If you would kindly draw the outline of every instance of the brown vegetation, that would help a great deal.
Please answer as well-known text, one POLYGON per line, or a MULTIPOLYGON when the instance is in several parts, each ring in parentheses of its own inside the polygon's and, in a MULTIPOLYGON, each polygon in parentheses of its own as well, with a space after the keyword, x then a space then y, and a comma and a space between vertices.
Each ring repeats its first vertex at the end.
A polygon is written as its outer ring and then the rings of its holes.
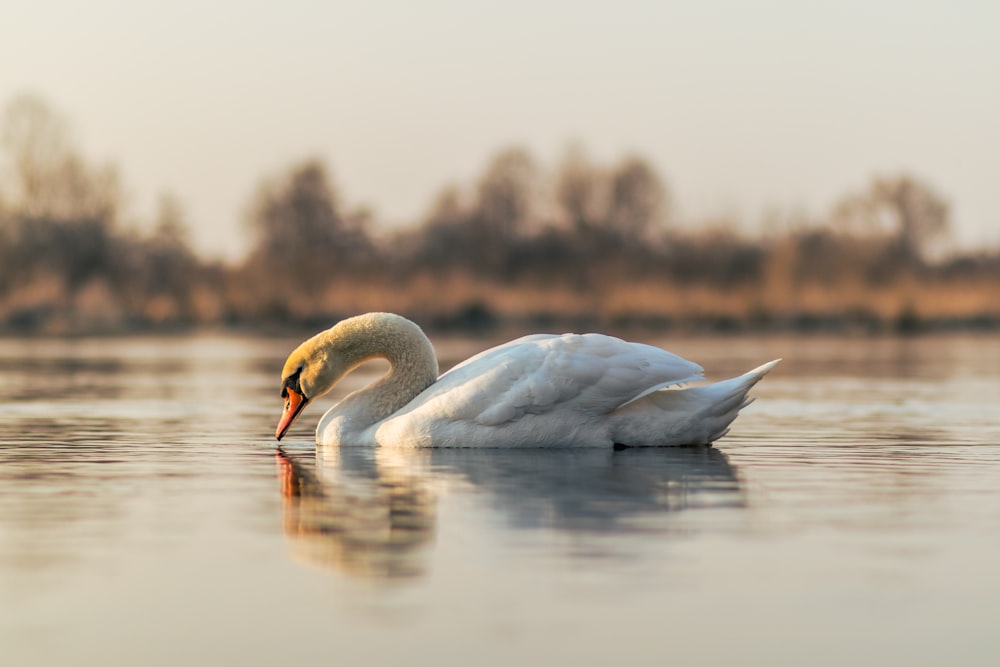
POLYGON ((949 232, 948 205, 932 187, 906 174, 875 179, 865 191, 848 195, 820 220, 786 220, 755 239, 734 233, 735 224, 707 226, 683 233, 673 224, 669 189, 649 163, 635 155, 609 166, 591 163, 579 148, 571 150, 553 174, 546 173, 524 149, 498 153, 471 186, 444 189, 420 223, 402 231, 378 233, 370 211, 345 208, 323 163, 309 159, 259 186, 251 199, 247 223, 254 244, 247 257, 235 266, 206 262, 190 249, 180 202, 164 197, 152 231, 143 235, 121 225, 122 196, 115 170, 86 162, 74 149, 59 118, 37 100, 22 97, 8 106, 3 124, 4 156, 10 167, 0 185, 0 330, 66 333, 207 325, 323 325, 345 314, 380 309, 405 313, 433 326, 487 327, 502 323, 534 328, 681 327, 702 329, 912 331, 924 328, 1000 326, 1000 253, 993 251, 932 258, 930 250, 949 232))

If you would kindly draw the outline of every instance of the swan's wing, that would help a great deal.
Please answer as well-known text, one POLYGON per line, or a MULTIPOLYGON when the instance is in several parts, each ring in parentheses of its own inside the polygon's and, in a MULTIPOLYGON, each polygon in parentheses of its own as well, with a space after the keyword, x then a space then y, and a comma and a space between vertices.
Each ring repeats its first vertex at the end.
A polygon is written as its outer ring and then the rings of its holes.
POLYGON ((488 356, 491 357, 501 356, 505 354, 504 350, 526 343, 539 340, 543 340, 560 337, 555 334, 531 334, 522 337, 480 352, 457 364, 450 369, 446 373, 442 374, 439 380, 452 373, 468 365, 479 361, 488 356))
POLYGON ((620 406, 659 388, 701 378, 701 366, 658 348, 597 334, 567 334, 561 336, 543 335, 529 336, 488 350, 455 367, 401 410, 400 414, 421 412, 429 418, 493 425, 514 421, 527 414, 540 414, 568 410, 585 415, 607 414, 620 406))

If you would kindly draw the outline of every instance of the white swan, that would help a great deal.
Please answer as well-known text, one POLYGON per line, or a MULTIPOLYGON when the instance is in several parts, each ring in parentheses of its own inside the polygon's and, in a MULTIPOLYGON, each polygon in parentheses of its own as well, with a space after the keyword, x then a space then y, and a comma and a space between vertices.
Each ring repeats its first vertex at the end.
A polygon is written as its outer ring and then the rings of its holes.
POLYGON ((698 387, 680 387, 684 383, 703 379, 701 366, 661 349, 600 334, 529 335, 475 355, 439 377, 434 347, 415 323, 390 313, 371 313, 347 319, 301 343, 289 356, 282 371, 283 413, 275 435, 280 440, 307 404, 330 390, 344 376, 367 359, 386 358, 392 367, 383 378, 345 397, 321 418, 315 435, 319 444, 412 447, 576 447, 704 445, 723 436, 741 408, 752 402, 746 392, 780 361, 772 361, 736 378, 698 387))

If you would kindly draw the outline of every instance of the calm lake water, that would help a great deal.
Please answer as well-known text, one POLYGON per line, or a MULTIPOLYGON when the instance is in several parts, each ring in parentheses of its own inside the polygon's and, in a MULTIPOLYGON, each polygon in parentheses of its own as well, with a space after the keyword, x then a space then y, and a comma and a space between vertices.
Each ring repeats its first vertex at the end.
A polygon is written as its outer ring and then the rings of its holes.
MULTIPOLYGON (((0 664, 13 666, 304 665, 894 665, 1000 665, 1000 337, 932 337, 907 339, 717 338, 654 341, 703 364, 711 378, 722 379, 780 355, 786 360, 755 389, 757 399, 716 447, 609 451, 313 451, 312 430, 329 401, 310 406, 278 451, 272 435, 279 414, 278 373, 295 341, 200 335, 186 339, 0 340, 0 664)), ((485 341, 437 340, 444 367, 485 346, 485 341)), ((344 391, 376 376, 376 367, 361 370, 344 391)))

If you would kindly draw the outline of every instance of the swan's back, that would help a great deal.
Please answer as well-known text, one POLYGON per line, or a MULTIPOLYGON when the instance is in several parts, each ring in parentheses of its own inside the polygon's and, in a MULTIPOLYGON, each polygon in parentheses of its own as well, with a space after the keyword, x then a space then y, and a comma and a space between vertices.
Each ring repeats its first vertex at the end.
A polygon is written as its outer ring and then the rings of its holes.
POLYGON ((609 415, 623 406, 668 386, 701 379, 702 367, 659 348, 598 334, 531 335, 482 352, 450 370, 391 417, 375 427, 374 438, 378 444, 397 446, 609 446, 613 443, 609 415))

